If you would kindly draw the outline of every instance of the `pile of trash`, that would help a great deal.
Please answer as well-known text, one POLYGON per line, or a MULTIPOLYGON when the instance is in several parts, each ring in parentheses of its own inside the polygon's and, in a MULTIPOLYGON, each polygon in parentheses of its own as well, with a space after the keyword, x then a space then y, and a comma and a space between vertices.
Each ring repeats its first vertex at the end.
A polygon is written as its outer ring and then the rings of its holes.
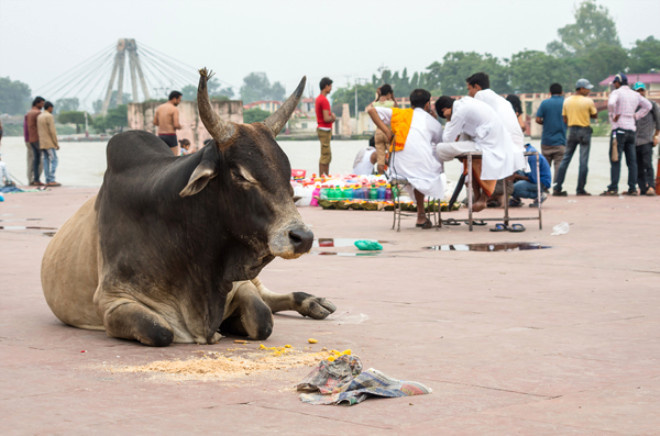
POLYGON ((398 380, 388 376, 372 367, 363 372, 361 360, 356 356, 344 352, 337 356, 321 361, 314 370, 305 377, 297 386, 298 391, 303 392, 300 396, 301 401, 312 404, 319 405, 340 404, 355 405, 371 397, 391 398, 427 394, 432 392, 431 388, 417 382, 398 380))

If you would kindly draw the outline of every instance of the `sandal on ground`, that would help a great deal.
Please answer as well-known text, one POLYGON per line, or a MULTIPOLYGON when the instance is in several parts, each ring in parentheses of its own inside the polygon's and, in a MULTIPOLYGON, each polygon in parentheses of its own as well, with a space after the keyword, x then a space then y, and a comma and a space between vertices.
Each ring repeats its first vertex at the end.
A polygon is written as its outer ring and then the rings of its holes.
POLYGON ((526 230, 524 226, 521 224, 515 223, 511 225, 508 230, 511 232, 523 232, 526 230))
POLYGON ((599 195, 602 196, 618 196, 618 192, 616 191, 610 190, 606 190, 599 195))
POLYGON ((416 226, 417 228, 428 229, 432 228, 432 222, 428 219, 427 218, 425 222, 420 224, 416 224, 416 226))
MULTIPOLYGON (((477 226, 484 226, 488 224, 483 220, 473 220, 472 223, 472 225, 477 226)), ((466 220, 465 223, 469 225, 469 220, 466 220)))
POLYGON ((505 224, 501 223, 496 223, 494 227, 490 229, 488 229, 492 232, 501 232, 508 231, 509 229, 505 224))
POLYGON ((442 223, 443 225, 456 226, 460 225, 461 223, 453 218, 450 218, 446 220, 442 220, 442 223))

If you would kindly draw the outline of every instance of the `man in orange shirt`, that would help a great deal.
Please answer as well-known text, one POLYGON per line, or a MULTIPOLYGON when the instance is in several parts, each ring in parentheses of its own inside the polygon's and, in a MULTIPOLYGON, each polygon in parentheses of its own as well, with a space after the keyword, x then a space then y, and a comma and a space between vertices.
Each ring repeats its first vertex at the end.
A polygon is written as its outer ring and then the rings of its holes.
POLYGON ((169 101, 157 107, 154 114, 153 124, 158 127, 157 132, 158 136, 169 146, 175 156, 179 156, 179 146, 177 141, 176 130, 181 129, 181 126, 179 122, 179 111, 177 107, 181 101, 183 95, 178 91, 172 91, 169 95, 169 101))

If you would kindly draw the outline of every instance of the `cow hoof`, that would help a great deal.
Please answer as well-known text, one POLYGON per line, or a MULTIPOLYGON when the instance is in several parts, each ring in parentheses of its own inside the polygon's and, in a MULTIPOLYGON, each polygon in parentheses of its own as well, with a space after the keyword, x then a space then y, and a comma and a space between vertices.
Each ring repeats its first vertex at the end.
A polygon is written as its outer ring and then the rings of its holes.
POLYGON ((302 292, 295 292, 294 297, 299 306, 298 312, 302 315, 315 319, 324 319, 336 310, 336 306, 327 299, 316 297, 310 294, 302 292))
POLYGON ((136 335, 136 339, 140 342, 145 345, 157 347, 162 347, 169 346, 173 342, 174 336, 173 332, 162 326, 154 324, 145 331, 146 335, 136 335))

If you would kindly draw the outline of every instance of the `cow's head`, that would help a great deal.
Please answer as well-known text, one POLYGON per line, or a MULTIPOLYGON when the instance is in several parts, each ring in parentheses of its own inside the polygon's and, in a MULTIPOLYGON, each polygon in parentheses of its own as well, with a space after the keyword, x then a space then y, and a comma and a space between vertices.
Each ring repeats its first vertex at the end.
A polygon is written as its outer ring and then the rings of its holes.
POLYGON ((275 255, 287 259, 296 258, 310 250, 313 240, 313 233, 302 221, 293 201, 293 192, 290 182, 290 165, 287 157, 274 139, 282 129, 297 105, 304 89, 306 81, 304 77, 295 91, 280 108, 262 123, 240 124, 223 121, 213 110, 208 96, 207 81, 211 76, 206 69, 201 69, 198 91, 198 105, 201 120, 213 138, 217 152, 206 153, 191 175, 186 186, 179 192, 182 197, 193 196, 203 191, 210 191, 222 198, 222 210, 224 225, 235 240, 240 242, 240 261, 246 263, 241 268, 246 277, 234 277, 235 280, 253 278, 275 255))

